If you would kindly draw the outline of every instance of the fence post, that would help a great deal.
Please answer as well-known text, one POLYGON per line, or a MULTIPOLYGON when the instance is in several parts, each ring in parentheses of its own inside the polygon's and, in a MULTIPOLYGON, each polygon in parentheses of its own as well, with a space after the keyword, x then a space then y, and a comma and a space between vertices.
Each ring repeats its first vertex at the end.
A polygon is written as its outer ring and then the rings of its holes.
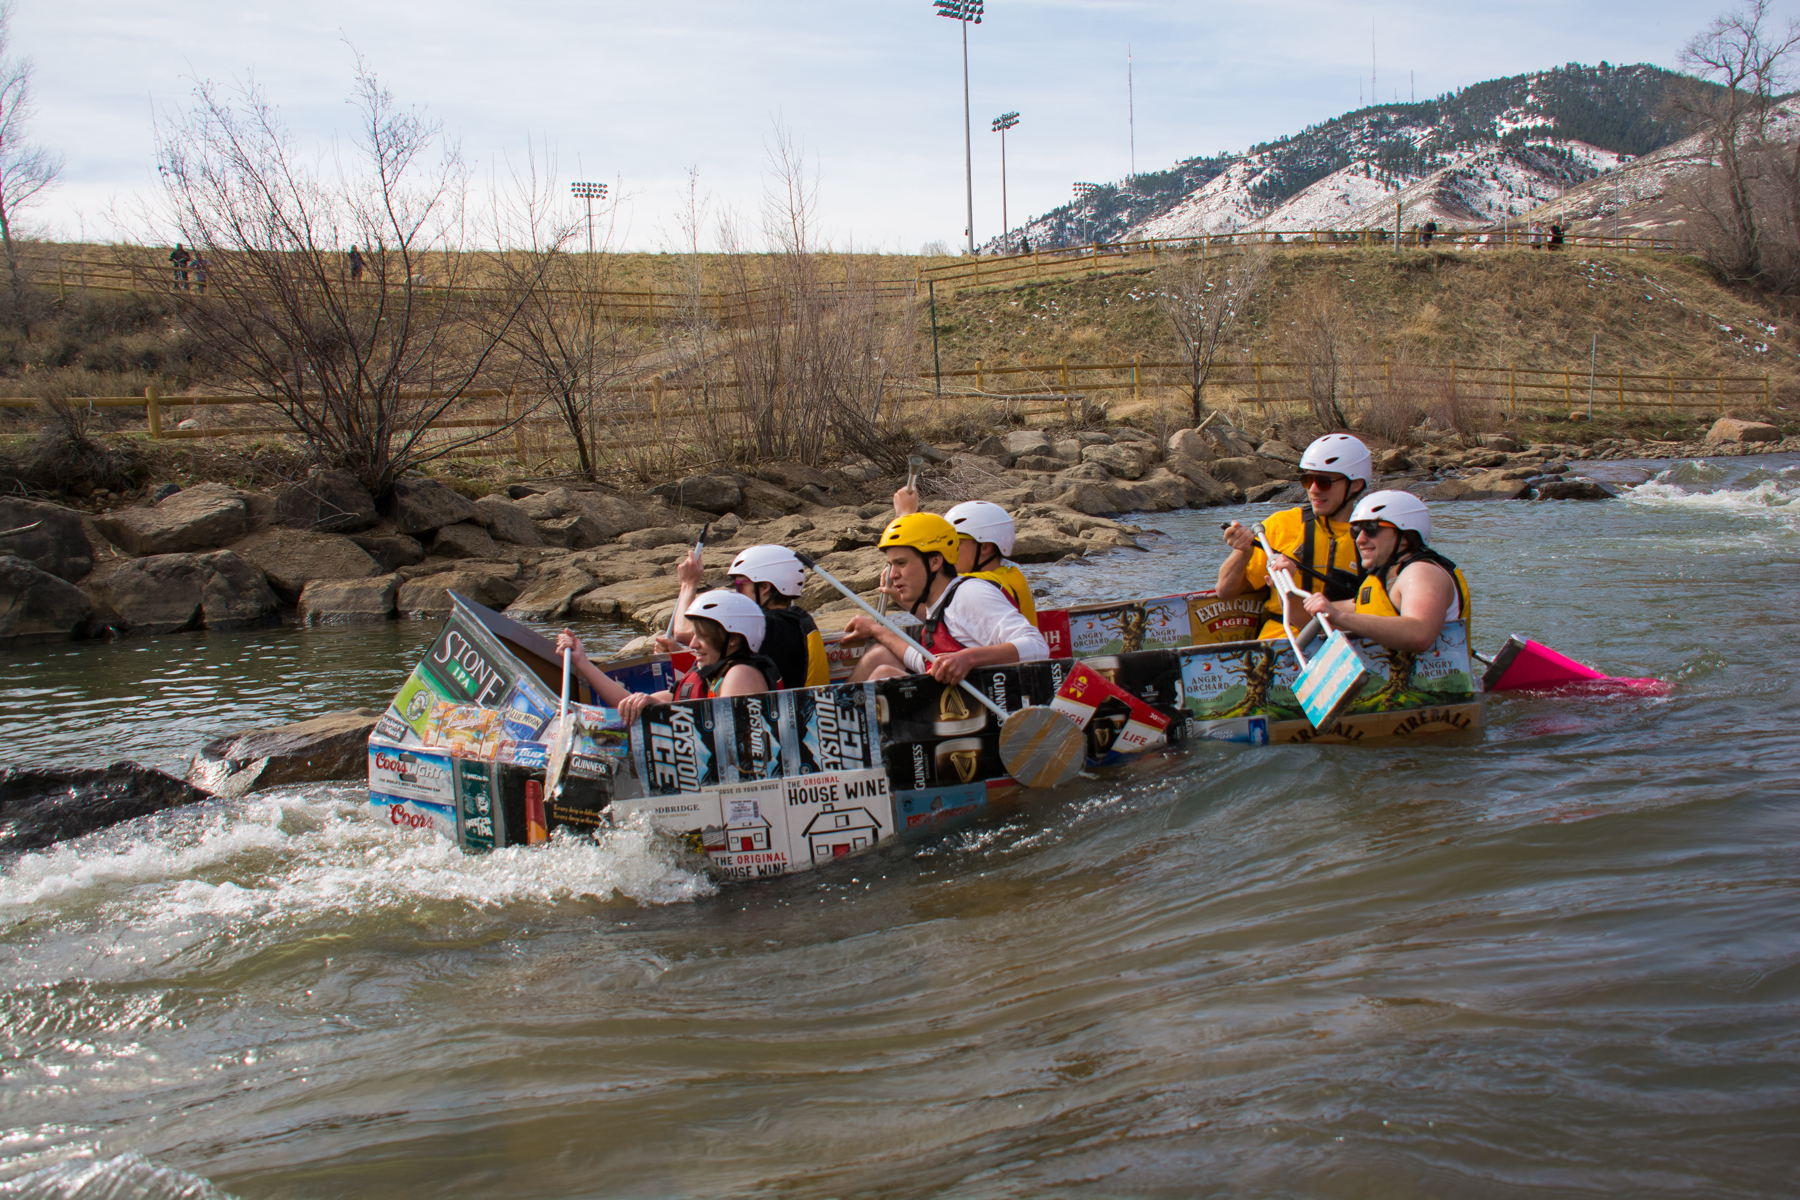
POLYGON ((161 415, 161 389, 158 383, 153 382, 145 389, 147 417, 150 435, 154 439, 162 439, 161 415))
POLYGON ((1509 365, 1508 372, 1508 401, 1509 411, 1516 415, 1516 365, 1509 365))
POLYGON ((653 377, 651 381, 652 389, 651 404, 653 417, 660 426, 662 418, 661 413, 663 398, 666 386, 664 378, 660 375, 653 377))
POLYGON ((1565 369, 1565 405, 1572 405, 1572 395, 1571 372, 1565 369))
POLYGON ((1132 371, 1133 393, 1134 402, 1141 402, 1140 363, 1139 356, 1134 356, 1132 371))
POLYGON ((1622 412, 1624 408, 1624 376, 1622 366, 1617 375, 1617 393, 1618 401, 1616 407, 1618 411, 1622 412))
POLYGON ((1062 388, 1065 394, 1069 391, 1070 385, 1070 381, 1068 363, 1068 356, 1064 355, 1061 359, 1059 364, 1060 368, 1060 380, 1062 388))
POLYGON ((976 369, 977 391, 985 393, 985 383, 983 371, 984 365, 984 360, 979 358, 976 361, 976 369))
POLYGON ((1722 375, 1718 379, 1719 412, 1723 416, 1725 404, 1725 392, 1722 375))
POLYGON ((1765 372, 1764 381, 1764 390, 1765 412, 1769 409, 1771 402, 1770 379, 1769 375, 1765 372))
POLYGON ((1263 395, 1263 387, 1262 364, 1259 357, 1253 360, 1257 404, 1262 405, 1263 395))

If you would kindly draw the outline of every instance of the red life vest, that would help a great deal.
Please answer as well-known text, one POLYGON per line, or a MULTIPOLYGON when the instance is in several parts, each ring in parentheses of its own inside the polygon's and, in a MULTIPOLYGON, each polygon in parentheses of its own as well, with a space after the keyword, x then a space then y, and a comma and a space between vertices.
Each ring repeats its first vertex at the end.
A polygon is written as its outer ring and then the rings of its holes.
POLYGON ((948 654, 965 648, 963 644, 950 635, 944 622, 944 617, 955 594, 967 577, 958 576, 948 587, 934 613, 923 622, 919 643, 934 656, 948 654))
POLYGON ((719 661, 710 668, 696 668, 683 675, 674 692, 676 702, 717 697, 714 683, 722 678, 734 665, 747 664, 761 670, 770 691, 781 690, 785 684, 777 667, 771 659, 759 654, 741 653, 719 661))

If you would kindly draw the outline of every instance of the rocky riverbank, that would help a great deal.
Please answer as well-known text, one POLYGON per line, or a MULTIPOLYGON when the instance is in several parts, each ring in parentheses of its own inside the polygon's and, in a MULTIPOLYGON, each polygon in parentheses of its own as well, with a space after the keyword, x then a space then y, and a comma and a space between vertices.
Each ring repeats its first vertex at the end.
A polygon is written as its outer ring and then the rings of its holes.
MULTIPOLYGON (((705 473, 639 493, 571 479, 526 480, 474 501, 432 478, 403 478, 380 504, 349 475, 328 469, 265 494, 208 482, 165 492, 151 502, 86 512, 41 501, 0 499, 0 648, 87 637, 243 628, 285 620, 320 623, 442 617, 454 591, 523 619, 612 618, 652 630, 665 626, 678 588, 672 569, 707 525, 707 568, 719 573, 742 547, 768 541, 805 551, 859 593, 873 591, 882 563, 874 544, 891 515, 890 495, 899 482, 866 461, 829 469, 777 462, 754 471, 705 473)), ((1014 558, 1028 565, 1137 546, 1138 528, 1116 519, 1120 514, 1301 497, 1296 483, 1300 451, 1268 430, 1261 439, 1216 419, 1161 440, 1130 426, 1058 436, 1033 429, 992 436, 975 445, 922 446, 926 507, 940 512, 962 498, 989 498, 1014 512, 1020 530, 1014 558)), ((1455 435, 1432 435, 1421 446, 1378 451, 1383 484, 1410 488, 1429 499, 1604 498, 1607 489, 1581 478, 1579 463, 1588 459, 1663 458, 1800 449, 1771 427, 1722 419, 1705 443, 1520 444, 1495 434, 1469 444, 1455 435)), ((801 600, 828 630, 847 618, 853 607, 817 578, 801 600)))

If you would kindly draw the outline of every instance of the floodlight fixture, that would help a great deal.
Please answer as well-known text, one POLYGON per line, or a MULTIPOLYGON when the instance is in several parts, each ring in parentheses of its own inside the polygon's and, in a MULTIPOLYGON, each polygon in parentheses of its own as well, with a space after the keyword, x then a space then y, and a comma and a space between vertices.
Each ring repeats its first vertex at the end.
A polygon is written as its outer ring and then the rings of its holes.
POLYGON ((938 16, 958 20, 962 36, 965 112, 965 175, 968 224, 965 231, 967 236, 966 253, 974 254, 972 171, 972 124, 969 95, 967 29, 970 22, 978 24, 982 21, 984 0, 934 0, 934 7, 938 16))
POLYGON ((573 196, 584 200, 587 206, 588 251, 591 256, 594 252, 594 245, 592 211, 592 202, 597 199, 605 199, 607 192, 607 184, 598 182, 578 181, 571 183, 571 192, 573 196))
POLYGON ((1017 111, 1004 113, 992 121, 992 131, 999 133, 1001 138, 1003 220, 1003 246, 1007 244, 1007 240, 1010 236, 1010 224, 1007 210, 1006 177, 1005 136, 1007 130, 1012 128, 1018 124, 1020 115, 1017 111))

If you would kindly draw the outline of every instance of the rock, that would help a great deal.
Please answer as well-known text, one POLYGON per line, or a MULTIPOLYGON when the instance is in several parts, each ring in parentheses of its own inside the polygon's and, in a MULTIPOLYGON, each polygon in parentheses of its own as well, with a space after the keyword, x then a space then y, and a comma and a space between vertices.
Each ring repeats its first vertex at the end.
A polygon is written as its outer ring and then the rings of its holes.
POLYGON ((10 648, 71 639, 86 635, 95 607, 87 594, 74 584, 17 556, 0 556, 0 648, 10 648))
POLYGON ((571 490, 566 493, 570 513, 581 513, 590 517, 599 530, 598 543, 610 542, 624 533, 651 527, 665 526, 677 523, 679 514, 664 498, 645 493, 629 496, 599 491, 571 490))
POLYGON ((1154 446, 1158 440, 1149 433, 1130 426, 1117 426, 1111 432, 1110 436, 1114 443, 1125 442, 1134 442, 1154 446))
POLYGON ((1778 427, 1768 423, 1748 421, 1726 417, 1716 420, 1706 436, 1706 442, 1746 443, 1777 442, 1783 439, 1778 427))
POLYGON ((485 528, 474 522, 447 525, 438 529, 430 547, 431 555, 444 558, 489 560, 500 556, 500 550, 485 528))
POLYGON ((1245 489, 1265 483, 1267 476, 1260 461, 1252 456, 1232 456, 1215 459, 1208 467, 1208 471, 1215 479, 1245 489))
POLYGON ((1141 455, 1131 447, 1120 445, 1090 445, 1081 450, 1081 460, 1084 464, 1095 463, 1117 478, 1135 480, 1143 477, 1145 464, 1141 455))
POLYGON ((1533 490, 1534 498, 1541 500, 1601 500, 1614 498, 1614 494, 1601 484, 1585 479, 1560 479, 1541 482, 1533 490))
POLYGON ((1588 413, 1584 410, 1570 410, 1567 414, 1566 419, 1570 422, 1586 422, 1589 418, 1588 413))
POLYGON ((1120 481, 1114 485, 1117 495, 1127 503, 1123 511, 1169 511, 1187 506, 1187 486, 1185 480, 1160 467, 1139 481, 1120 481))
POLYGON ((666 527, 638 530, 624 535, 618 540, 623 544, 634 549, 648 549, 673 544, 690 545, 697 539, 699 526, 670 526, 666 527))
POLYGON ((0 552, 21 559, 42 571, 71 583, 76 583, 91 571, 95 554, 82 514, 55 505, 8 497, 0 499, 0 552))
POLYGON ((931 444, 923 442, 917 442, 910 452, 910 456, 922 457, 927 463, 940 464, 949 460, 949 455, 931 444))
POLYGON ((1461 456, 1461 462, 1463 466, 1481 469, 1489 469, 1503 467, 1507 462, 1507 455, 1503 452, 1490 450, 1470 452, 1461 456))
POLYGON ((1014 460, 1012 469, 1020 471, 1058 472, 1067 467, 1066 462, 1048 454, 1042 455, 1018 455, 1014 460))
POLYGON ((164 772, 128 761, 101 768, 74 769, 10 767, 0 772, 0 853, 37 850, 122 822, 209 798, 205 792, 164 772))
MULTIPOLYGON (((820 566, 857 594, 869 593, 878 586, 881 573, 886 567, 886 557, 878 550, 871 547, 821 556, 818 560, 820 566)), ((843 599, 842 595, 819 574, 813 572, 804 588, 799 603, 809 612, 843 599)))
POLYGON ((582 512, 552 519, 535 521, 534 526, 545 544, 577 550, 595 547, 612 540, 602 526, 586 513, 582 512))
POLYGON ((1268 440, 1259 445, 1256 450, 1257 455, 1278 461, 1294 467, 1299 465, 1302 453, 1286 442, 1279 440, 1268 440))
POLYGON ((995 459, 1004 467, 1011 467, 1015 456, 1007 447, 1006 441, 997 435, 988 435, 975 444, 973 454, 995 459))
POLYGON ((515 579, 520 571, 517 563, 470 563, 451 570, 418 577, 402 583, 396 597, 396 610, 400 616, 413 619, 427 619, 445 616, 453 609, 448 593, 453 592, 497 610, 503 610, 521 593, 515 579))
POLYGON ((229 550, 201 554, 165 554, 105 563, 83 581, 83 588, 97 603, 111 609, 110 619, 129 632, 154 634, 199 628, 214 630, 244 629, 278 621, 280 602, 256 568, 229 550))
MULTIPOLYGON (((829 494, 844 489, 849 481, 838 472, 810 466, 797 462, 784 460, 765 464, 758 469, 759 478, 796 494, 809 485, 829 494)), ((923 450, 915 449, 914 453, 922 454, 929 461, 943 461, 944 455, 927 445, 923 450)))
POLYGON ((596 587, 595 578, 575 566, 566 566, 552 574, 541 577, 530 585, 506 608, 506 615, 521 620, 560 619, 568 616, 576 598, 596 587))
POLYGON ((396 479, 384 511, 400 534, 414 534, 428 532, 450 525, 479 520, 478 514, 472 502, 450 488, 434 480, 415 478, 396 479))
POLYGON ((642 579, 629 580, 594 588, 577 597, 573 603, 573 611, 580 616, 630 619, 641 610, 649 610, 674 600, 679 592, 679 583, 673 574, 642 579))
POLYGON ((1206 462, 1215 457, 1213 442, 1202 433, 1194 429, 1182 429, 1170 435, 1166 448, 1171 457, 1184 457, 1200 462, 1206 462))
POLYGON ((351 535, 350 540, 376 561, 383 571, 391 572, 423 561, 426 553, 418 540, 403 534, 379 535, 351 535))
POLYGON ((261 572, 271 587, 285 604, 295 604, 310 581, 316 579, 359 579, 383 573, 381 564, 347 535, 288 528, 272 527, 234 542, 230 549, 261 572))
POLYGON ((1053 499, 1052 503, 1082 513, 1092 515, 1110 515, 1129 510, 1132 506, 1113 483, 1081 482, 1071 486, 1053 499))
POLYGON ((1072 438, 1056 441, 1054 448, 1054 456, 1066 462, 1077 463, 1082 462, 1083 445, 1079 440, 1072 438))
POLYGON ((376 524, 378 519, 374 499, 355 477, 346 470, 316 470, 302 482, 283 485, 274 492, 271 519, 274 524, 327 532, 348 533, 366 529, 376 524))
POLYGON ((1029 456, 1052 457, 1054 453, 1054 443, 1045 432, 1038 430, 1023 430, 1007 434, 1004 439, 1007 452, 1015 456, 1029 456))
POLYGON ((1437 501, 1457 500, 1517 499, 1526 493, 1528 487, 1522 479, 1508 479, 1506 471, 1497 470, 1484 472, 1467 478, 1439 481, 1424 498, 1437 501))
POLYGON ((1115 444, 1115 439, 1111 434, 1097 430, 1083 430, 1078 432, 1073 436, 1084 445, 1110 445, 1115 444))
POLYGON ((1241 489, 1234 490, 1213 477, 1205 467, 1185 455, 1170 455, 1163 468, 1183 482, 1187 507, 1197 507, 1219 505, 1238 502, 1244 496, 1241 489))
POLYGON ((237 540, 248 531, 248 510, 240 493, 216 483, 201 483, 169 495, 154 507, 120 510, 95 519, 107 538, 134 556, 159 555, 212 548, 237 540))
POLYGON ((493 538, 518 545, 541 546, 545 541, 534 524, 532 518, 519 503, 493 496, 486 496, 474 502, 477 511, 493 538))
POLYGON ((397 595, 401 580, 398 573, 359 579, 317 579, 307 584, 298 601, 298 620, 304 624, 345 624, 387 620, 395 615, 397 595))
POLYGON ((1503 434, 1483 434, 1478 437, 1478 444, 1483 447, 1510 453, 1518 453, 1521 448, 1517 440, 1510 436, 1503 434))
POLYGON ((1398 447, 1380 451, 1375 459, 1376 471, 1382 475, 1408 471, 1413 465, 1406 451, 1398 447))
MULTIPOLYGON (((1287 481, 1280 480, 1269 482, 1247 489, 1245 493, 1246 502, 1261 503, 1279 500, 1283 495, 1291 490, 1293 485, 1287 481)), ((1296 500, 1304 500, 1304 492, 1291 497, 1296 500)))
POLYGON ((1144 548, 1136 539, 1122 529, 1112 528, 1095 528, 1082 531, 1081 540, 1086 544, 1088 553, 1116 549, 1128 549, 1143 550, 1144 548))
POLYGON ((743 497, 734 509, 745 520, 767 520, 778 516, 797 512, 805 502, 798 494, 772 483, 741 475, 737 482, 743 497))
POLYGON ((1083 482, 1108 483, 1112 482, 1113 476, 1097 462, 1084 462, 1077 466, 1071 467, 1058 473, 1052 483, 1065 486, 1083 482))
POLYGON ((217 795, 235 799, 254 790, 298 783, 367 778, 369 735, 381 713, 375 709, 361 708, 347 712, 331 713, 293 723, 238 732, 208 742, 195 757, 186 776, 189 782, 217 795))
POLYGON ((730 511, 740 503, 743 497, 741 487, 729 478, 711 475, 697 475, 663 484, 651 489, 652 494, 660 496, 680 508, 684 508, 714 514, 730 511))
POLYGON ((556 489, 555 491, 543 493, 526 493, 513 502, 527 518, 535 522, 551 520, 565 516, 573 507, 573 501, 566 489, 556 489))
POLYGON ((1089 543, 1078 537, 1064 532, 1048 521, 1036 520, 1019 524, 1017 528, 1014 550, 1010 557, 1019 563, 1038 563, 1058 561, 1069 553, 1082 554, 1089 548, 1089 543))

